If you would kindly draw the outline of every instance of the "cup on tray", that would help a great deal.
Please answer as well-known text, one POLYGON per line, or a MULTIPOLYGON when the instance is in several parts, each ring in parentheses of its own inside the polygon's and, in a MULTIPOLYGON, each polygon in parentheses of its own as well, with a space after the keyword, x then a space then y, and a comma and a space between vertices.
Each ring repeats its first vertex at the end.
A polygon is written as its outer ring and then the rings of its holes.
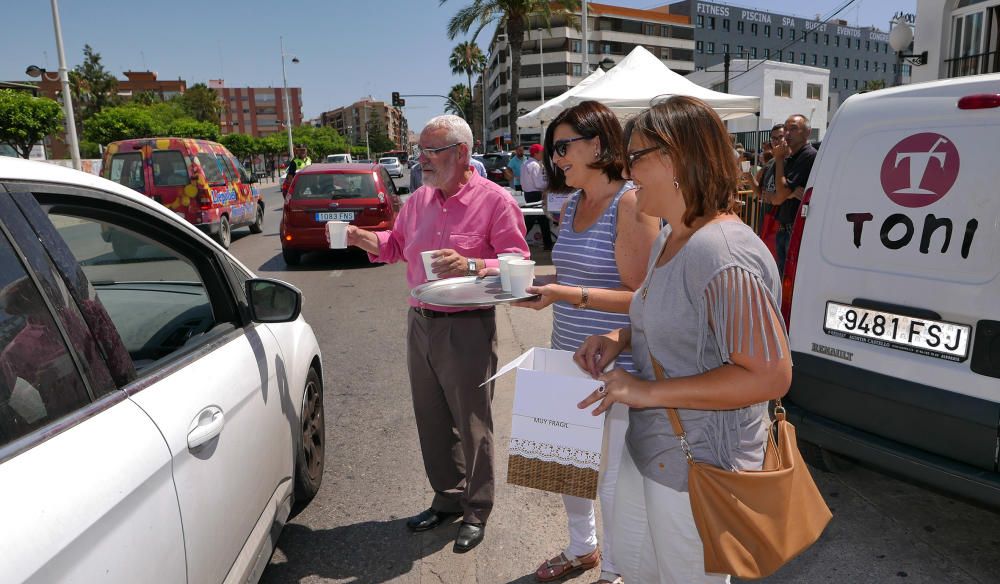
POLYGON ((531 260, 517 259, 512 259, 507 262, 509 271, 510 287, 510 292, 513 296, 518 297, 528 296, 524 289, 533 284, 534 278, 534 274, 535 262, 531 260))
POLYGON ((500 276, 501 280, 501 286, 503 291, 508 292, 511 290, 509 266, 507 264, 512 260, 523 260, 523 255, 520 253, 504 253, 498 255, 500 276))

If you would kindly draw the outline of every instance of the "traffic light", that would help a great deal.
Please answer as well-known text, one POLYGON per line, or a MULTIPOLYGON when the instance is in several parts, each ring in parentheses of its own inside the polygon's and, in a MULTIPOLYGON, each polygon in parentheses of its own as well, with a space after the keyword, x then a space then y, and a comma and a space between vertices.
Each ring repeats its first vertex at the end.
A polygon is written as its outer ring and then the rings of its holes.
POLYGON ((395 107, 400 107, 404 104, 403 103, 400 97, 400 93, 398 92, 392 92, 392 105, 395 107))

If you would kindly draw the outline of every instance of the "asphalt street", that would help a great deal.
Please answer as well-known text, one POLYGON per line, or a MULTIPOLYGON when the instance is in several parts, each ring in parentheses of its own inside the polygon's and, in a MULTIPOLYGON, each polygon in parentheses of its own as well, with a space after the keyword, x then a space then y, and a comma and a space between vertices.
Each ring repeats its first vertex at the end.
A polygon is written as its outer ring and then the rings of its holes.
MULTIPOLYGON (((403 265, 370 265, 360 253, 322 252, 305 256, 302 265, 290 270, 282 261, 277 233, 282 201, 275 183, 263 183, 267 209, 264 234, 250 235, 245 228, 233 233, 232 252, 258 275, 287 280, 305 292, 304 315, 316 332, 323 354, 327 434, 326 463, 322 488, 314 501, 285 527, 263 579, 263 583, 324 582, 481 583, 534 582, 533 572, 541 561, 558 553, 566 544, 565 516, 560 496, 506 484, 505 477, 513 395, 513 375, 498 381, 494 402, 497 478, 496 503, 483 544, 469 554, 455 555, 451 550, 457 523, 418 535, 406 531, 405 519, 427 507, 432 495, 423 470, 412 411, 405 362, 406 288, 403 265)), ((835 516, 820 542, 767 581, 778 583, 821 582, 865 583, 869 582, 974 583, 996 582, 1000 569, 1000 514, 907 483, 861 466, 847 464, 835 473, 813 470, 813 474, 835 516)), ((502 307, 497 314, 501 365, 532 346, 547 346, 552 312, 502 307)), ((544 254, 535 248, 541 275, 553 270, 544 254)), ((598 579, 597 569, 569 581, 587 584, 598 579)))

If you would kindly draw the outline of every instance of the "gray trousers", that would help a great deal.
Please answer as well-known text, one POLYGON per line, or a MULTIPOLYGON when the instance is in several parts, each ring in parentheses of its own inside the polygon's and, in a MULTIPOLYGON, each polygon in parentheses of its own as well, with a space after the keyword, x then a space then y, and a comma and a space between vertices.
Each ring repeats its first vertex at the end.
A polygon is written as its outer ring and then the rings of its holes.
POLYGON ((463 513, 463 520, 470 523, 485 524, 493 506, 494 496, 493 426, 492 411, 493 384, 478 386, 495 373, 497 364, 495 311, 473 311, 445 317, 429 318, 410 310, 408 314, 408 366, 414 410, 425 470, 435 496, 431 506, 438 511, 463 513))

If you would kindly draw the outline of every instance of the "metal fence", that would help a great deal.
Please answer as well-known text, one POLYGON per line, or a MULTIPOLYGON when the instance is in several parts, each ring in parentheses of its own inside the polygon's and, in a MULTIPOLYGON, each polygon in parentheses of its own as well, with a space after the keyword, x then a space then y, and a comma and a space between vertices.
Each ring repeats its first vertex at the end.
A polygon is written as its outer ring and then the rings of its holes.
POLYGON ((770 128, 765 130, 730 133, 731 136, 735 136, 736 142, 742 144, 747 151, 758 153, 762 150, 762 145, 769 140, 770 134, 770 128))

